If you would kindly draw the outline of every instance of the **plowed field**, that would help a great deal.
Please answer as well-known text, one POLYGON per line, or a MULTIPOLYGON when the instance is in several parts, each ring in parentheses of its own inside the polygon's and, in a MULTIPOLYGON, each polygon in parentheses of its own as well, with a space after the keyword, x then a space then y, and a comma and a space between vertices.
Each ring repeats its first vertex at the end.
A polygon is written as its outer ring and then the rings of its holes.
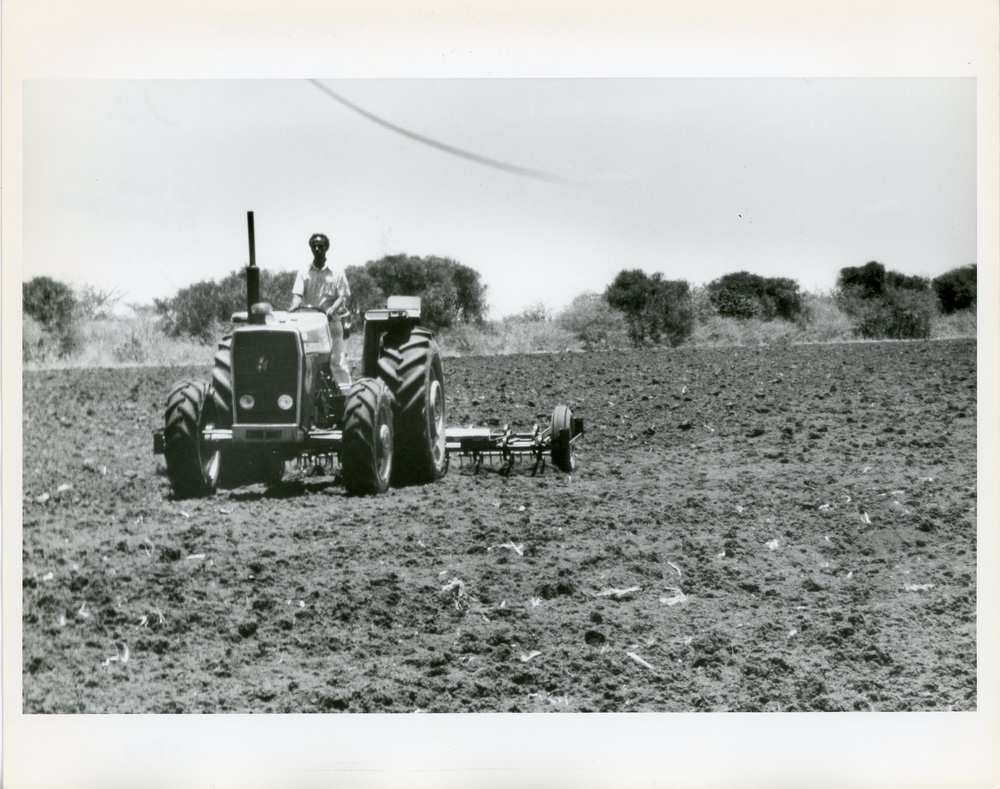
POLYGON ((957 341, 445 359, 450 425, 499 424, 528 428, 563 402, 586 421, 574 475, 517 465, 509 476, 454 461, 441 483, 349 499, 331 475, 310 476, 290 463, 283 484, 222 490, 209 499, 174 501, 152 442, 169 385, 178 378, 207 378, 205 368, 25 372, 23 394, 23 711, 28 712, 359 712, 975 710, 976 706, 976 343, 957 341))

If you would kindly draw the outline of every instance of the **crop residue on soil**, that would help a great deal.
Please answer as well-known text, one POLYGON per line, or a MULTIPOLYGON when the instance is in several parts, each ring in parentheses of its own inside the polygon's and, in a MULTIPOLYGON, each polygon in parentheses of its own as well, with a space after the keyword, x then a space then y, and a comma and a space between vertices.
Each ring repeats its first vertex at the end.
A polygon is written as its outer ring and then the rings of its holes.
POLYGON ((25 372, 23 394, 23 710, 27 712, 393 712, 974 710, 976 706, 976 343, 957 341, 646 352, 445 360, 450 425, 533 424, 563 402, 587 422, 571 477, 550 468, 535 478, 523 463, 509 476, 455 461, 441 483, 352 499, 328 476, 308 476, 290 465, 281 486, 226 489, 209 499, 174 501, 151 448, 168 387, 176 378, 208 376, 206 368, 25 372))

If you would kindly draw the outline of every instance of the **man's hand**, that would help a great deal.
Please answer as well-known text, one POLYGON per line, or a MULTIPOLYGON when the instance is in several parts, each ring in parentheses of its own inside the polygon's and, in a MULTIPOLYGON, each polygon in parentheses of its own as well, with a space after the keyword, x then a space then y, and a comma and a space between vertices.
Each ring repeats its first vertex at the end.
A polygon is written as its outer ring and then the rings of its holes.
POLYGON ((339 295, 325 311, 328 317, 333 317, 338 316, 341 309, 344 303, 344 298, 339 295))

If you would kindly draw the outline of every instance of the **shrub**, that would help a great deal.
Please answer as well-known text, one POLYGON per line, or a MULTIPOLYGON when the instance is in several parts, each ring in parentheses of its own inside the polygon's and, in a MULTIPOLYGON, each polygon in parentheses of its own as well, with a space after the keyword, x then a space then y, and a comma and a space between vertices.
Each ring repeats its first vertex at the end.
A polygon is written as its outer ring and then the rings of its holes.
POLYGON ((622 270, 604 292, 604 297, 610 306, 623 314, 627 324, 629 337, 633 344, 658 343, 664 338, 670 345, 678 345, 691 335, 694 325, 694 310, 689 284, 685 281, 666 281, 659 272, 649 277, 642 270, 622 270))
MULTIPOLYGON (((169 299, 154 299, 154 309, 161 319, 161 325, 165 333, 174 337, 186 336, 207 342, 218 336, 221 327, 229 322, 233 312, 246 310, 246 268, 232 272, 220 282, 205 280, 182 289, 169 299)), ((289 271, 276 273, 261 269, 259 276, 261 300, 271 303, 276 309, 288 307, 296 272, 289 271)))
POLYGON ((777 319, 793 320, 799 317, 802 311, 802 296, 797 282, 788 278, 767 278, 746 272, 737 272, 718 278, 707 285, 708 299, 719 316, 745 319, 754 318, 765 321, 777 319))
POLYGON ((804 295, 802 319, 798 322, 800 331, 797 340, 806 343, 819 343, 851 340, 854 336, 853 326, 849 317, 840 307, 834 294, 808 294, 804 295))
POLYGON ((29 314, 25 314, 22 323, 22 358, 25 363, 45 363, 59 356, 58 339, 53 334, 47 331, 43 325, 29 314))
POLYGON ((973 307, 968 309, 958 310, 952 313, 938 315, 931 321, 931 338, 938 339, 973 338, 977 336, 977 308, 973 307))
POLYGON ((77 315, 77 300, 70 285, 43 276, 34 278, 23 285, 22 298, 24 321, 33 320, 37 325, 28 324, 30 335, 28 343, 22 342, 22 352, 26 361, 30 355, 47 357, 53 355, 64 358, 80 348, 81 338, 77 315))
POLYGON ((922 292, 927 291, 930 287, 930 281, 928 278, 915 275, 907 275, 897 272, 887 270, 886 275, 885 284, 886 290, 906 290, 918 292, 922 292))
POLYGON ((911 290, 891 290, 884 291, 882 298, 860 298, 849 294, 841 298, 840 304, 851 319, 855 336, 867 339, 927 339, 930 335, 931 320, 935 314, 935 296, 928 291, 923 293, 911 290))
POLYGON ((861 267, 841 269, 838 278, 837 303, 851 319, 855 336, 868 339, 927 339, 930 335, 931 322, 936 313, 936 298, 930 287, 930 281, 926 278, 887 271, 881 263, 872 261, 861 267))
POLYGON ((110 318, 116 305, 121 301, 122 293, 116 288, 108 290, 87 283, 82 287, 77 295, 76 312, 82 320, 102 320, 110 318))
POLYGON ((358 321, 357 327, 368 310, 386 307, 385 296, 372 274, 363 266, 349 266, 344 270, 352 295, 348 301, 348 307, 358 321))
POLYGON ((714 305, 712 304, 707 286, 696 286, 691 289, 691 299, 694 316, 696 323, 703 323, 718 315, 718 313, 714 305))
MULTIPOLYGON (((421 296, 421 320, 428 328, 437 330, 461 323, 473 323, 483 321, 487 307, 485 298, 486 286, 481 283, 478 272, 451 259, 432 256, 424 258, 404 255, 393 255, 365 263, 364 270, 377 288, 377 293, 366 284, 364 289, 382 305, 386 297, 393 295, 421 296)), ((354 283, 349 279, 353 293, 354 283)))
POLYGON ((938 298, 941 310, 946 316, 958 311, 976 307, 977 300, 977 269, 975 263, 948 271, 931 281, 933 288, 938 298))
POLYGON ((628 346, 628 326, 622 313, 612 308, 600 294, 593 292, 586 292, 575 297, 568 307, 558 314, 555 320, 557 325, 577 338, 587 350, 604 349, 620 349, 628 346))
POLYGON ((841 269, 838 276, 837 291, 850 291, 856 298, 872 298, 881 296, 885 288, 886 274, 885 268, 882 264, 875 261, 871 261, 860 267, 846 267, 841 269))
POLYGON ((46 329, 52 330, 69 323, 75 318, 76 298, 70 286, 45 276, 34 278, 23 284, 22 294, 23 298, 23 312, 37 321, 46 329))
POLYGON ((658 343, 662 337, 672 346, 681 345, 691 334, 694 327, 694 312, 690 294, 690 285, 685 281, 668 281, 660 280, 658 275, 653 275, 655 287, 648 306, 649 335, 652 342, 658 343))

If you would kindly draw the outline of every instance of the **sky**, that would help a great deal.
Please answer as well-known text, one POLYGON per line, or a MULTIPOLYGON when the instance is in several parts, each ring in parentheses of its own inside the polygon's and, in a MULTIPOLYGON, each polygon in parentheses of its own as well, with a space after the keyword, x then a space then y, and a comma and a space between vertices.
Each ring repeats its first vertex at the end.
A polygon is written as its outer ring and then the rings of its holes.
POLYGON ((699 285, 733 271, 794 278, 807 291, 831 290, 841 268, 878 260, 891 270, 932 277, 976 260, 976 86, 972 78, 653 78, 520 79, 182 80, 31 80, 24 82, 23 279, 41 275, 122 294, 122 303, 149 303, 202 279, 218 279, 248 263, 246 211, 255 211, 257 265, 282 271, 309 265, 308 236, 319 231, 331 237, 331 263, 345 268, 390 254, 450 257, 480 272, 493 318, 541 304, 556 312, 584 291, 602 291, 620 270, 636 268, 699 285))

